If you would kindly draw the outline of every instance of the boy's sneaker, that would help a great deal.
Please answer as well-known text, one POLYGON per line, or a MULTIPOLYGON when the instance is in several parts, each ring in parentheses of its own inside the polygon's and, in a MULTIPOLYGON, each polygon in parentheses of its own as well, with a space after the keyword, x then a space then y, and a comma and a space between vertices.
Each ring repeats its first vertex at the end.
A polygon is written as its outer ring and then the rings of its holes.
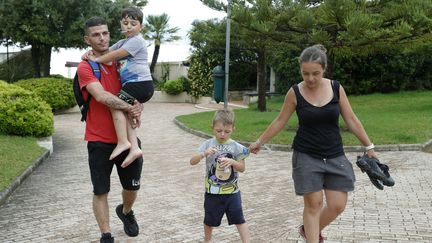
POLYGON ((102 235, 100 239, 100 243, 114 243, 114 239, 111 234, 112 233, 102 233, 102 235))
MULTIPOLYGON (((300 225, 299 228, 299 233, 302 238, 306 240, 306 236, 304 228, 304 225, 300 225)), ((319 243, 324 243, 325 237, 323 236, 322 235, 320 231, 319 238, 319 243)))
POLYGON ((120 218, 124 225, 124 230, 127 235, 131 237, 134 237, 138 235, 139 231, 139 227, 136 221, 134 214, 132 210, 127 214, 124 214, 123 211, 123 204, 121 204, 116 207, 116 212, 119 218, 120 218))

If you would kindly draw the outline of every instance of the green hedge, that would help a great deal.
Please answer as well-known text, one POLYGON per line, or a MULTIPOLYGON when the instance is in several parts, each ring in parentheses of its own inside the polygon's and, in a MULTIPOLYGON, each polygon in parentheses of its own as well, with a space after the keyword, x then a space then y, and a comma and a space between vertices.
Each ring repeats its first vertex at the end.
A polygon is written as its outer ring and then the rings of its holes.
POLYGON ((31 91, 35 93, 50 105, 53 111, 57 111, 70 108, 76 105, 76 103, 73 92, 72 84, 72 80, 64 78, 56 77, 47 77, 45 78, 36 78, 20 80, 13 84, 15 84, 23 88, 31 91))
POLYGON ((177 95, 184 91, 183 81, 182 83, 182 81, 178 79, 179 80, 169 80, 164 83, 162 89, 163 90, 167 93, 171 95, 177 95))
MULTIPOLYGON (((432 44, 426 44, 425 46, 416 48, 409 51, 402 49, 384 49, 379 52, 367 55, 342 56, 329 55, 329 68, 324 76, 337 80, 344 86, 346 93, 358 95, 374 93, 386 93, 413 90, 432 90, 432 54, 432 44)), ((269 56, 269 65, 277 72, 276 89, 278 93, 286 93, 293 84, 299 83, 302 79, 299 67, 298 58, 301 50, 293 49, 288 46, 284 48, 282 46, 278 51, 269 56)))
POLYGON ((30 91, 24 89, 16 85, 10 84, 0 80, 0 134, 9 135, 43 137, 52 135, 54 128, 54 121, 53 114, 50 107, 47 103, 30 91))

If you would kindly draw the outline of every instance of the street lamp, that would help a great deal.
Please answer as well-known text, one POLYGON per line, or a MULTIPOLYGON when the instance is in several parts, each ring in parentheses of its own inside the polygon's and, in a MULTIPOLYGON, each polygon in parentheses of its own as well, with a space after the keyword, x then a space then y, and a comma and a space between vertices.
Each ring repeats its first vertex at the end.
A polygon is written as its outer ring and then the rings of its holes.
POLYGON ((229 70, 230 50, 230 13, 231 15, 230 9, 231 1, 233 0, 228 0, 227 11, 227 17, 226 36, 226 44, 225 63, 225 83, 224 102, 224 110, 227 110, 228 104, 228 92, 229 74, 229 70))

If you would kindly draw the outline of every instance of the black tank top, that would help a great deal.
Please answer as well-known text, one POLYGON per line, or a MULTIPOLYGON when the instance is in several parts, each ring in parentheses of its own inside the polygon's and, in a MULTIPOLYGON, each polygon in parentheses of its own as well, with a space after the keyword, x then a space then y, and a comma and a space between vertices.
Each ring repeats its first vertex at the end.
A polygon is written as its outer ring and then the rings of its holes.
POLYGON ((299 123, 298 129, 294 138, 292 148, 297 151, 319 158, 333 158, 344 154, 341 136, 339 126, 340 107, 339 104, 339 89, 340 85, 338 81, 331 81, 334 95, 331 101, 322 107, 316 107, 306 101, 300 92, 297 84, 292 86, 295 93, 297 102, 296 111, 299 123))

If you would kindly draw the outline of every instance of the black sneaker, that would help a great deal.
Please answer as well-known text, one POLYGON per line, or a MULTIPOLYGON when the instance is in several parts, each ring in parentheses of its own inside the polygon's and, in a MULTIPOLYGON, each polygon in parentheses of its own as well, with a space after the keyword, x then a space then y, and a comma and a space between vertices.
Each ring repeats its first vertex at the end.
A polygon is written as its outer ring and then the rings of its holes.
POLYGON ((380 168, 386 176, 386 180, 383 180, 382 183, 387 186, 392 187, 390 186, 394 186, 395 182, 394 179, 390 176, 389 171, 389 167, 385 164, 377 163, 380 168))
POLYGON ((131 237, 134 237, 138 235, 139 231, 139 227, 136 221, 134 214, 132 210, 127 214, 124 214, 123 211, 123 204, 121 204, 116 207, 116 212, 119 218, 120 218, 124 225, 124 230, 127 235, 131 237))
POLYGON ((369 177, 370 180, 374 186, 380 190, 383 190, 384 188, 383 183, 382 181, 372 177, 369 177))
POLYGON ((364 156, 357 156, 357 160, 356 162, 357 166, 361 169, 362 172, 367 174, 370 180, 375 187, 381 190, 383 190, 383 185, 389 186, 393 186, 395 183, 394 179, 390 176, 389 172, 389 168, 386 164, 381 164, 378 159, 374 158, 369 158, 367 154, 362 155, 364 156))
POLYGON ((386 179, 386 176, 379 166, 379 164, 378 166, 379 160, 375 158, 371 157, 371 158, 366 154, 362 155, 364 156, 357 156, 357 160, 356 163, 363 173, 365 173, 366 172, 369 177, 375 179, 380 180, 382 181, 386 179))
POLYGON ((111 234, 112 233, 102 233, 102 235, 100 239, 100 243, 114 243, 114 239, 111 234))

